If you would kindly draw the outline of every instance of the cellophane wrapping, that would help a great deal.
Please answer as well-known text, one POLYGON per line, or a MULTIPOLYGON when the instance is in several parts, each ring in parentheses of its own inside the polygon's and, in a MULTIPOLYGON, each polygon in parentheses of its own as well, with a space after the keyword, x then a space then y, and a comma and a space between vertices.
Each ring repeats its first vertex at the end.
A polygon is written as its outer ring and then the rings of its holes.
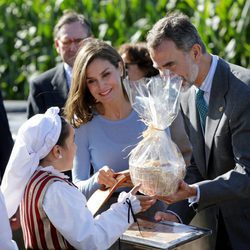
POLYGON ((171 74, 167 71, 162 78, 160 76, 149 78, 144 78, 139 81, 131 82, 125 78, 124 85, 133 108, 139 115, 142 120, 147 126, 147 130, 143 132, 142 139, 133 150, 129 153, 129 168, 132 181, 134 185, 141 184, 140 192, 147 195, 155 195, 164 196, 172 194, 177 190, 179 180, 184 179, 185 169, 185 162, 176 144, 172 141, 170 133, 168 128, 177 116, 179 109, 179 96, 182 82, 182 78, 176 75, 171 74))

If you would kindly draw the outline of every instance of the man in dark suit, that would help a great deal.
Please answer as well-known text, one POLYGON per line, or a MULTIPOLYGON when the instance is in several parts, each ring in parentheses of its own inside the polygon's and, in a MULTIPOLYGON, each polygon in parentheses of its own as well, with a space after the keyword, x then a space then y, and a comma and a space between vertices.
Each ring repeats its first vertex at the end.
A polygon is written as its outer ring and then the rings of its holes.
POLYGON ((3 103, 3 101, 1 91, 0 92, 0 133, 1 137, 0 150, 0 184, 3 175, 11 153, 13 145, 13 141, 11 133, 9 127, 9 125, 5 109, 3 103))
POLYGON ((174 213, 157 213, 156 220, 166 219, 182 221, 188 224, 197 212, 199 225, 213 229, 212 236, 205 239, 200 249, 249 249, 250 245, 250 135, 250 87, 250 70, 231 64, 216 56, 208 53, 196 29, 191 23, 187 17, 181 14, 172 14, 158 21, 147 35, 147 42, 151 57, 156 68, 164 75, 164 70, 168 70, 183 77, 183 93, 181 99, 181 108, 187 132, 193 148, 193 163, 188 167, 184 181, 180 182, 178 189, 175 194, 165 197, 158 197, 170 204, 169 209, 174 213))
POLYGON ((56 67, 45 72, 30 82, 30 91, 28 99, 28 105, 27 112, 29 118, 35 114, 44 113, 49 107, 54 106, 63 107, 66 101, 70 85, 72 68, 76 55, 78 49, 82 41, 91 35, 91 30, 89 22, 81 15, 74 12, 66 12, 59 20, 54 29, 54 43, 57 51, 62 59, 62 63, 56 66, 56 67))

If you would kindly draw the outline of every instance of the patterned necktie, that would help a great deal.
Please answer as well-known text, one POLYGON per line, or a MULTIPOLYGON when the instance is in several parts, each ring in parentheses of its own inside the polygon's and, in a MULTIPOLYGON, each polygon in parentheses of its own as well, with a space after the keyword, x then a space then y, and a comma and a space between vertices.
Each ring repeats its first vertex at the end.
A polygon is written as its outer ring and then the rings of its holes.
POLYGON ((204 99, 204 91, 200 89, 199 89, 197 93, 196 94, 196 105, 199 113, 201 125, 202 125, 204 131, 205 131, 206 117, 207 117, 208 107, 204 99))

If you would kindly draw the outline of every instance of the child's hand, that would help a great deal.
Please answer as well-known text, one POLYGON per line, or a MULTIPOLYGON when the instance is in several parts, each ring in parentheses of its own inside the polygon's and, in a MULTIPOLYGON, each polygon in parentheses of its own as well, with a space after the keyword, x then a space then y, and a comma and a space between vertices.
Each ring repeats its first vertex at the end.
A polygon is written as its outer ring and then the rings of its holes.
POLYGON ((141 184, 136 185, 131 191, 130 191, 132 195, 135 195, 138 200, 139 200, 141 208, 141 212, 143 212, 150 208, 156 201, 155 197, 149 196, 140 195, 136 195, 137 192, 139 191, 141 184))
POLYGON ((156 199, 154 197, 141 195, 136 195, 137 198, 140 202, 141 208, 142 206, 141 212, 143 212, 150 208, 156 201, 156 199))
POLYGON ((21 228, 20 217, 19 207, 17 211, 10 219, 10 225, 12 230, 15 231, 21 228))

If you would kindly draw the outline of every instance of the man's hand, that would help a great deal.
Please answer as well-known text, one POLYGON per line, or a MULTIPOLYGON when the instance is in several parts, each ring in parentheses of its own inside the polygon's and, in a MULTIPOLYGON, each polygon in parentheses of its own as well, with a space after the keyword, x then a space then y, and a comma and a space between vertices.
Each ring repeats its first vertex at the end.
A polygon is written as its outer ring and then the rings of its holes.
POLYGON ((159 222, 159 221, 163 221, 165 220, 169 221, 176 222, 180 223, 179 219, 173 214, 168 212, 163 212, 160 211, 156 212, 156 213, 154 217, 155 220, 159 222))
POLYGON ((181 180, 179 183, 177 191, 173 194, 168 196, 157 196, 156 198, 165 202, 168 204, 172 204, 182 200, 184 200, 197 195, 197 192, 196 187, 188 185, 185 181, 181 180))

